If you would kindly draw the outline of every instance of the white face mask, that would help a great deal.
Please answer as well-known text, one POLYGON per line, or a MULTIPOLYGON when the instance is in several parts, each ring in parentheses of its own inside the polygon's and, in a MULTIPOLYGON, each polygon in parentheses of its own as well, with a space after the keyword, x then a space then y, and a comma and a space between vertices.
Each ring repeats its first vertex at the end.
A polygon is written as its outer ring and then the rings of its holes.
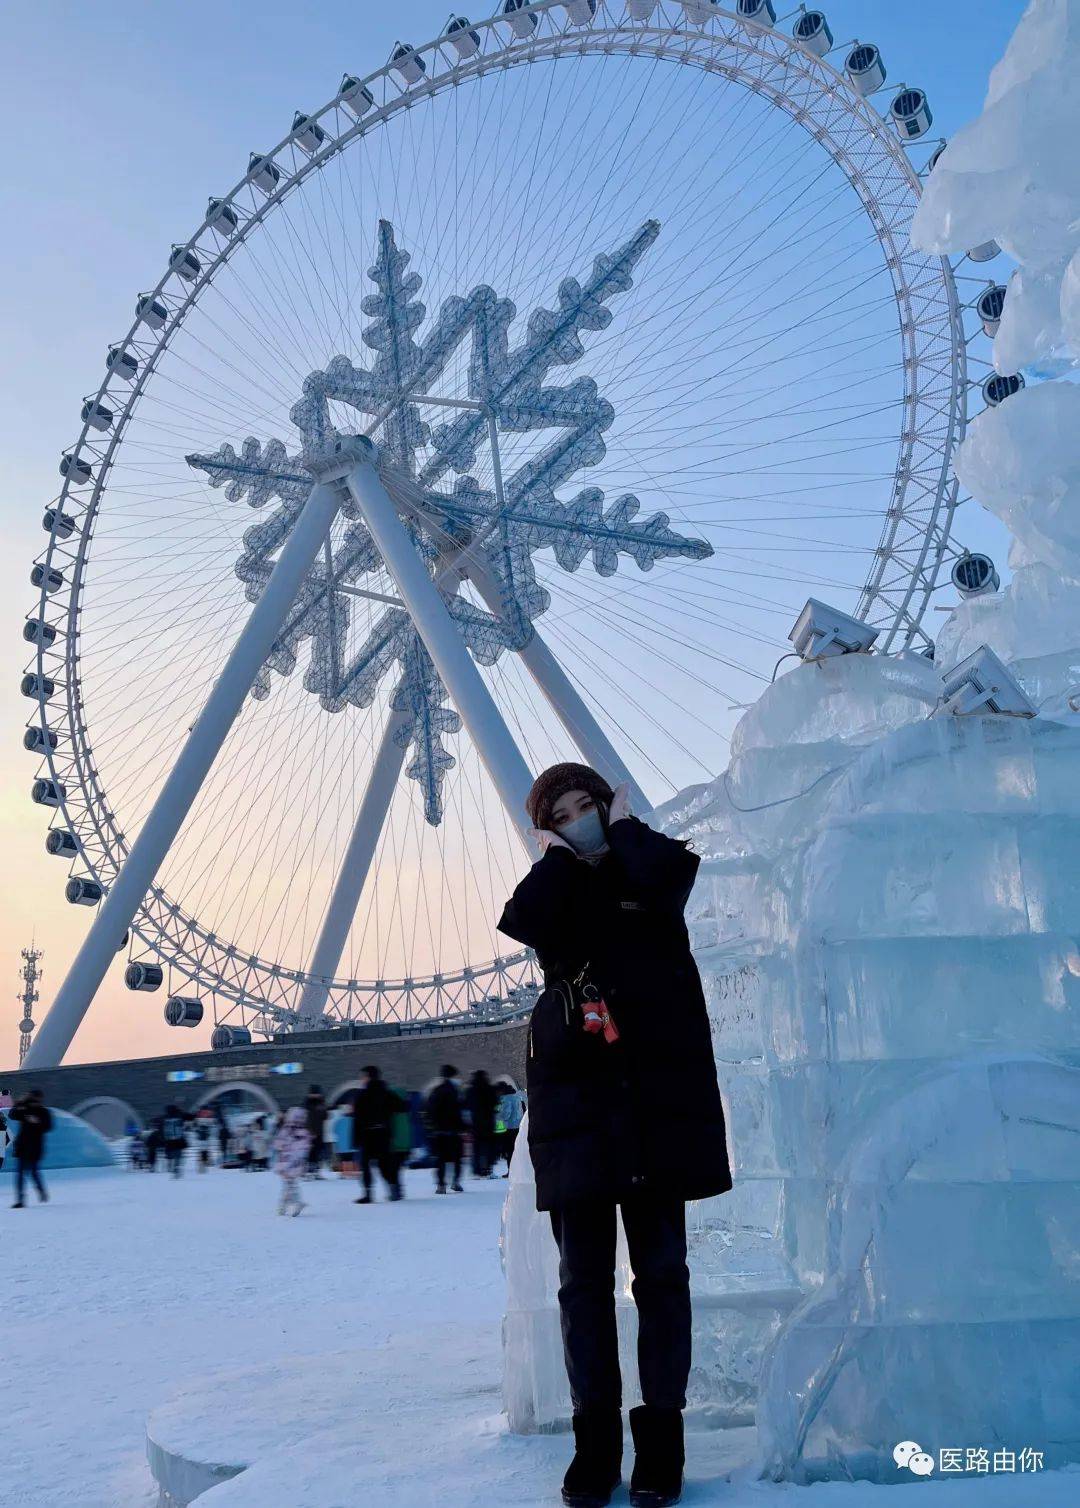
POLYGON ((558 836, 562 838, 581 856, 592 855, 607 851, 608 846, 599 810, 593 808, 572 821, 556 829, 558 836))

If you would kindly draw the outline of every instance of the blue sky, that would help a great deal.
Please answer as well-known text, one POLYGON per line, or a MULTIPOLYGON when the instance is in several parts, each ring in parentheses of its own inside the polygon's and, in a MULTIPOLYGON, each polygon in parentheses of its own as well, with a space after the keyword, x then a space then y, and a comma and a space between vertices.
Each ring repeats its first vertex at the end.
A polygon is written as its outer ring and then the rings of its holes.
MULTIPOLYGON (((79 401, 96 387, 106 346, 126 330, 135 293, 153 284, 171 243, 186 238, 211 194, 233 184, 250 153, 280 139, 295 109, 318 106, 333 94, 343 71, 366 73, 383 61, 399 38, 420 43, 439 31, 449 15, 445 0, 366 0, 304 8, 268 0, 257 6, 231 0, 88 5, 40 2, 6 10, 2 51, 9 152, 2 187, 8 234, 0 248, 0 330, 7 378, 1 414, 6 480, 0 498, 6 547, 0 560, 1 628, 10 653, 3 683, 2 828, 9 880, 18 874, 0 936, 0 979, 14 986, 18 949, 35 923, 48 951, 47 999, 87 917, 57 902, 61 883, 57 862, 42 853, 43 822, 26 797, 33 760, 19 748, 26 706, 16 693, 23 658, 20 623, 30 601, 29 567, 41 540, 40 513, 56 491, 58 455, 75 436, 79 401)), ((916 83, 927 90, 938 128, 946 136, 979 110, 989 70, 1001 54, 1023 8, 1018 0, 913 1, 846 0, 825 7, 838 40, 856 35, 880 45, 892 80, 916 83)), ((123 1051, 128 1027, 112 1012, 79 1046, 78 1057, 123 1051)), ((1000 535, 977 518, 963 536, 1002 553, 1000 535)), ((135 1038, 148 1051, 176 1043, 148 1019, 135 1038)), ((0 1017, 0 1063, 11 1056, 15 1017, 0 1017)))

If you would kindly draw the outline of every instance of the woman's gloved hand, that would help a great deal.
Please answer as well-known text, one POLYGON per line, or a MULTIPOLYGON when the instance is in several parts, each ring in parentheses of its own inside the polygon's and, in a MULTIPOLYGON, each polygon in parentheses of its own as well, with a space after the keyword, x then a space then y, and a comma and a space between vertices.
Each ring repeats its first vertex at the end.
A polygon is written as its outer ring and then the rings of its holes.
POLYGON ((631 815, 630 789, 629 782, 624 782, 615 789, 608 812, 608 820, 609 824, 631 815))
POLYGON ((540 851, 542 856, 549 847, 562 847, 573 853, 571 845, 553 831, 534 827, 530 827, 527 832, 540 851))

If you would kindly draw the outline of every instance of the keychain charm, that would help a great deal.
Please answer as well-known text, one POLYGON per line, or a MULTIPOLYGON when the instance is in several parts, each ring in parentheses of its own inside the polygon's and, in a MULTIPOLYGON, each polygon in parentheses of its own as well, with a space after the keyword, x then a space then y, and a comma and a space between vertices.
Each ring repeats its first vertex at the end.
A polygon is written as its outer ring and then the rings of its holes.
POLYGON ((584 1029, 591 1034, 602 1032, 606 1042, 615 1042, 619 1038, 619 1033, 606 1004, 594 986, 590 984, 583 988, 584 1000, 582 1006, 584 1018, 584 1029))

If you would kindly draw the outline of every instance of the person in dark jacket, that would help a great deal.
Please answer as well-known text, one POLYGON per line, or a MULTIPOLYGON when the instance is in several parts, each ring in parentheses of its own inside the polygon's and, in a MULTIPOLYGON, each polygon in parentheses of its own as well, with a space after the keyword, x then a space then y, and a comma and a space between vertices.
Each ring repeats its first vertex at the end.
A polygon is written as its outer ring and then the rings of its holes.
POLYGON ((151 1172, 156 1171, 158 1157, 164 1147, 163 1116, 157 1116, 151 1122, 146 1136, 147 1170, 151 1172))
POLYGON ((324 1130, 328 1114, 328 1107, 320 1085, 312 1084, 304 1102, 307 1129, 311 1139, 308 1157, 307 1178, 318 1177, 320 1165, 325 1151, 324 1130))
POLYGON ((622 1446, 621 1391, 614 1298, 617 1205, 626 1231, 639 1321, 638 1358, 643 1404, 629 1413, 635 1451, 630 1501, 653 1508, 678 1501, 682 1488, 685 1391, 691 1359, 691 1319, 684 1202, 724 1193, 732 1187, 724 1118, 704 997, 683 915, 700 860, 683 842, 655 831, 630 813, 627 785, 614 790, 598 772, 583 764, 561 764, 542 772, 526 802, 541 856, 506 903, 498 929, 535 950, 546 984, 532 1012, 527 1045, 528 1143, 535 1173, 538 1210, 548 1211, 560 1254, 560 1304, 564 1354, 571 1387, 576 1453, 563 1483, 563 1499, 574 1508, 606 1504, 620 1479, 622 1446))
POLYGON ((180 1178, 182 1171, 183 1157, 187 1147, 187 1116, 174 1104, 170 1104, 166 1108, 162 1124, 162 1131, 167 1164, 169 1171, 174 1178, 180 1178))
POLYGON ((472 1170, 475 1177, 492 1177, 495 1154, 495 1124, 498 1095, 485 1070, 477 1069, 473 1074, 466 1092, 466 1107, 468 1111, 472 1137, 472 1170))
POLYGON ((464 1125, 461 1093, 456 1082, 458 1069, 451 1065, 442 1065, 440 1081, 430 1092, 425 1103, 425 1121, 431 1149, 436 1159, 436 1194, 446 1194, 446 1169, 451 1167, 453 1175, 451 1187, 454 1192, 464 1192, 461 1180, 462 1156, 462 1136, 464 1125))
POLYGON ((40 1173, 39 1165, 44 1152, 45 1140, 53 1125, 51 1113, 45 1105, 43 1091, 34 1088, 21 1098, 9 1112, 9 1120, 18 1125, 13 1150, 16 1161, 16 1197, 12 1208, 24 1208, 24 1182, 29 1177, 33 1182, 41 1202, 47 1202, 48 1194, 40 1173))
POLYGON ((353 1141, 359 1152, 364 1193, 353 1202, 364 1204, 373 1202, 373 1167, 377 1166, 388 1189, 391 1202, 402 1199, 400 1168, 391 1149, 393 1121, 396 1115, 407 1109, 405 1102, 385 1083, 377 1066, 370 1065, 363 1070, 363 1083, 354 1100, 353 1115, 353 1141))

